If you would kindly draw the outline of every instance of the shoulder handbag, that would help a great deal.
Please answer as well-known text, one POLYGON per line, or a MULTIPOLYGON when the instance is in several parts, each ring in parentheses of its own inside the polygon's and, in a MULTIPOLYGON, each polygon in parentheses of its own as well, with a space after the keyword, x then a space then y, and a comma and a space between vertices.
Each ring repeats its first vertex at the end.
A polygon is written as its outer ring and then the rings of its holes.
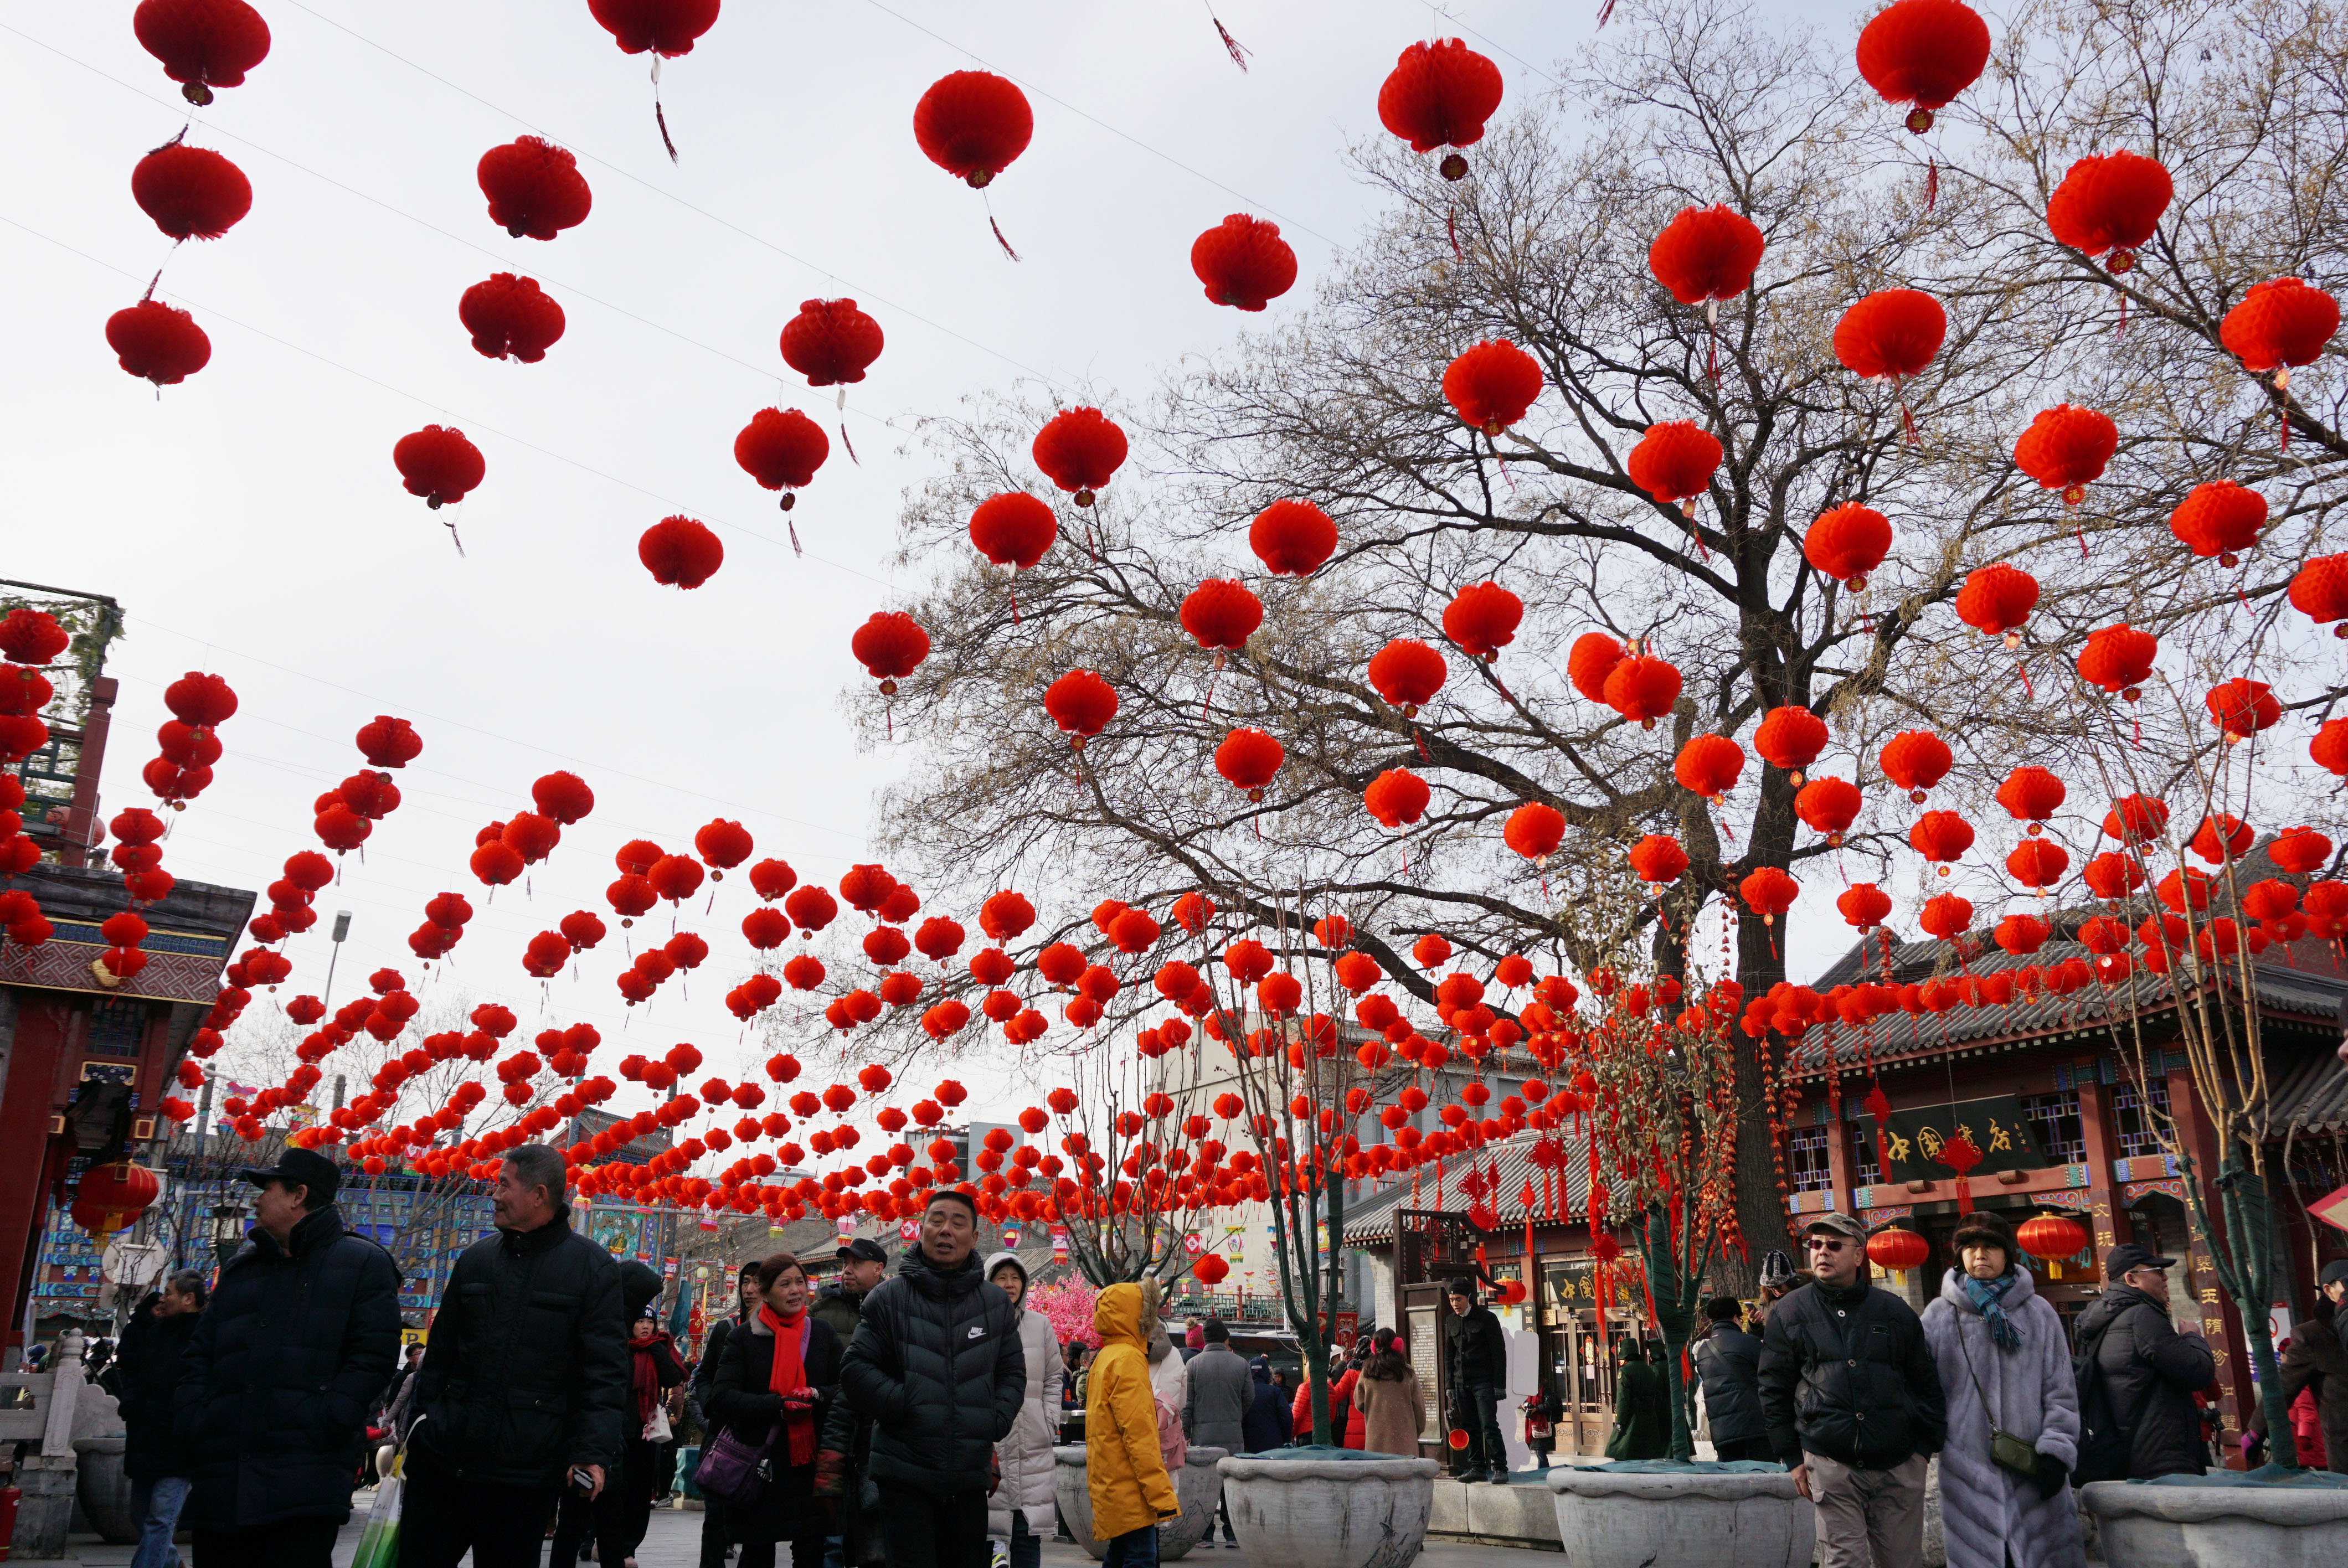
POLYGON ((747 1508, 756 1504, 771 1474, 769 1455, 773 1440, 782 1423, 778 1416, 765 1441, 755 1446, 740 1441, 728 1428, 712 1436, 695 1472, 695 1482, 701 1490, 729 1507, 747 1508))
MULTIPOLYGON (((1990 1458, 2000 1467, 2024 1477, 2034 1477, 2040 1458, 2032 1443, 2003 1430, 1991 1419, 1990 1458)), ((1973 1383, 1986 1419, 1990 1418, 1992 1408, 1970 1358, 1970 1350, 1961 1317, 1952 1310, 1952 1330, 1955 1335, 1971 1379, 1973 1383)), ((1985 1333, 1988 1325, 1983 1317, 1985 1333)))

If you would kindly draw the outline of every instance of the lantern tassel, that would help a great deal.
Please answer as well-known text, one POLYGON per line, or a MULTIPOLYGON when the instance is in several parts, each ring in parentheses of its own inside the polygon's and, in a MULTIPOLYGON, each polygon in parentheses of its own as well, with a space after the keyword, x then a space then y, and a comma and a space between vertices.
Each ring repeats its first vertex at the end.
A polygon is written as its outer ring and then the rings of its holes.
POLYGON ((1210 18, 1231 59, 1244 72, 1248 71, 1247 57, 1250 52, 1236 40, 1210 7, 1210 18))
POLYGON ((458 532, 456 521, 453 518, 443 519, 444 525, 449 531, 452 542, 460 559, 464 559, 466 554, 458 532))
POLYGON ((1455 204, 1447 214, 1447 231, 1456 261, 1464 262, 1464 253, 1457 237, 1455 204))
POLYGON ((852 444, 846 428, 843 417, 839 425, 843 446, 847 451, 852 462, 860 467, 860 460, 854 451, 852 444))
POLYGON ((786 514, 787 528, 796 558, 802 558, 804 553, 799 538, 796 531, 795 520, 786 514))
POLYGON ((1021 618, 1016 598, 1015 582, 1015 572, 1014 581, 1009 592, 1010 602, 1013 613, 1014 626, 1021 623, 1021 618))
POLYGON ((989 225, 1002 249, 1008 258, 1015 262, 1021 260, 1020 256, 1009 243, 1000 228, 999 224, 990 211, 988 217, 989 225))
POLYGON ((1602 28, 1610 19, 1614 7, 1615 0, 1604 0, 1600 11, 1596 26, 1602 28))
POLYGON ((1421 731, 1414 724, 1413 736, 1419 755, 1423 763, 1431 766, 1431 756, 1421 731))
POLYGON ((1936 158, 1928 157, 1928 173, 1924 210, 1927 214, 1932 213, 1935 205, 1939 182, 1936 158))
POLYGON ((654 89, 655 120, 664 146, 674 165, 678 162, 678 153, 665 123, 664 113, 659 95, 662 56, 655 51, 653 56, 650 69, 650 79, 654 89))

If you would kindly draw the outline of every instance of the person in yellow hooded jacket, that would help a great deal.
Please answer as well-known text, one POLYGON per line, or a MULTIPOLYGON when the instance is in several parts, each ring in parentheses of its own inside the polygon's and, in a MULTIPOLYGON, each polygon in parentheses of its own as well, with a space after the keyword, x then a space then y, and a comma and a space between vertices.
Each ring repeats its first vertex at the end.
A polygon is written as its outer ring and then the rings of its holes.
POLYGON ((1094 1535, 1107 1543, 1101 1568, 1154 1568, 1158 1562, 1158 1522, 1179 1515, 1180 1503, 1163 1460, 1146 1348, 1158 1319, 1158 1283, 1112 1284, 1098 1294, 1093 1323, 1101 1343, 1089 1369, 1086 1399, 1086 1471, 1094 1535))

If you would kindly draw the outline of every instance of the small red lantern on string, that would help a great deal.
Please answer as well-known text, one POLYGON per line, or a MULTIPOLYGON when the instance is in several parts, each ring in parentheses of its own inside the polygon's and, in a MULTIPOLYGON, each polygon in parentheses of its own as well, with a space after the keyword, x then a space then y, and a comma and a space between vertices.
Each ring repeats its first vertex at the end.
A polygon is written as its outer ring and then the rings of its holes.
POLYGON ((1277 739, 1261 729, 1241 726, 1229 732, 1215 752, 1214 762, 1218 773, 1235 787, 1246 792, 1250 802, 1262 802, 1267 788, 1284 760, 1284 749, 1277 739))
POLYGON ((1642 836, 1628 852, 1628 860, 1635 875, 1644 883, 1661 885, 1675 881, 1686 869, 1690 862, 1684 850, 1676 839, 1665 835, 1652 834, 1642 836))
POLYGON ((1304 576, 1313 572, 1334 554, 1339 538, 1335 525, 1320 507, 1306 500, 1282 499, 1272 502, 1252 520, 1249 533, 1250 548, 1267 569, 1276 575, 1304 576))
POLYGON ((1892 901, 1876 884, 1860 883, 1849 886, 1837 899, 1837 908, 1849 925, 1863 931, 1880 926, 1892 911, 1892 901))
POLYGON ((1746 758, 1743 748, 1731 738, 1718 735, 1697 735, 1691 738, 1681 749, 1673 763, 1673 776, 1682 786, 1716 804, 1737 783, 1746 758))
POLYGON ((1540 802, 1531 802, 1514 809, 1504 825, 1504 841, 1507 846, 1523 857, 1543 866, 1560 844, 1566 825, 1565 818, 1555 807, 1540 802))
POLYGON ((2158 160, 2119 149, 2110 153, 2083 158, 2075 162, 2049 199, 2045 218, 2054 240, 2092 259, 2104 258, 2106 271, 2116 277, 2133 269, 2137 250, 2150 240, 2175 190, 2169 173, 2158 160))
MULTIPOLYGON (((1868 1240, 1866 1248, 1869 1258, 1876 1266, 1896 1273, 1903 1274, 1924 1264, 1931 1257, 1931 1246, 1926 1238, 1914 1232, 1894 1225, 1882 1229, 1868 1240)), ((1890 1172, 1880 1173, 1889 1181, 1890 1172)))
POLYGON ((2253 548, 2264 528, 2270 509, 2263 495, 2226 479, 2198 485, 2173 511, 2170 518, 2171 532, 2199 559, 2217 558, 2223 568, 2237 566, 2239 553, 2253 548))
POLYGON ((110 315, 106 327, 107 340, 126 374, 151 381, 159 388, 178 384, 207 365, 211 352, 208 337, 187 313, 150 298, 110 315))
POLYGON ((252 194, 249 180, 234 164, 217 152, 175 141, 149 152, 134 168, 131 184, 134 200, 162 232, 177 241, 218 239, 250 211, 252 194))
POLYGON ((922 94, 914 109, 913 128, 918 145, 929 159, 975 189, 984 189, 1028 147, 1034 129, 1033 111, 1023 92, 1006 78, 983 71, 957 71, 937 80, 922 94))
POLYGON ((1062 411, 1042 426, 1031 446, 1031 454, 1038 468, 1061 490, 1072 492, 1076 506, 1088 508, 1128 455, 1128 442, 1122 429, 1096 408, 1080 407, 1062 411))
POLYGON ((1627 722, 1640 724, 1644 729, 1653 729, 1656 721, 1671 712, 1682 691, 1684 681, 1677 668, 1665 660, 1645 655, 1632 655, 1619 661, 1607 676, 1603 701, 1627 722))
POLYGON ((758 411, 736 436, 733 450, 737 464, 765 489, 781 492, 779 508, 788 512, 795 505, 795 488, 808 485, 829 455, 829 438, 816 422, 796 409, 784 410, 770 407, 758 411))
POLYGON ((1098 735, 1117 712, 1118 700, 1114 687, 1093 671, 1076 669, 1058 678, 1046 689, 1043 705, 1060 731, 1070 734, 1072 749, 1081 751, 1089 738, 1098 735))
POLYGON ((1490 580, 1462 587, 1445 608, 1441 624, 1446 635, 1471 657, 1489 662, 1496 660, 1500 650, 1512 642, 1523 616, 1523 603, 1518 596, 1490 580))
POLYGON ((213 101, 213 87, 235 87, 268 54, 272 36, 262 15, 243 0, 142 0, 133 14, 133 32, 142 47, 162 63, 168 78, 182 84, 182 96, 191 104, 203 108, 213 101))
POLYGON ((931 646, 929 635, 905 612, 876 611, 851 637, 851 653, 878 682, 884 697, 895 694, 898 680, 911 675, 928 656, 931 646))
POLYGON ((1765 714, 1754 735, 1754 749, 1765 761, 1788 774, 1791 784, 1798 790, 1803 784, 1803 774, 1823 749, 1828 738, 1828 725, 1805 707, 1794 705, 1774 708, 1765 714))
POLYGON ((1716 303, 1746 292, 1765 250, 1765 236, 1750 220, 1720 203, 1709 208, 1687 207, 1674 216, 1652 242, 1649 253, 1650 271, 1681 304, 1705 304, 1708 320, 1716 316, 1716 303))
POLYGON ((658 583, 690 589, 701 586, 722 566, 725 551, 718 536, 698 521, 677 514, 663 519, 647 529, 639 540, 639 559, 658 583))
POLYGON ((1206 650, 1220 651, 1243 649, 1249 637, 1262 623, 1263 613, 1261 600, 1236 579, 1205 579, 1183 600, 1179 611, 1179 624, 1206 650))
POLYGON ((672 162, 677 161, 677 149, 670 137, 659 95, 662 59, 689 55, 700 36, 717 21, 721 0, 589 0, 589 8, 595 20, 613 35, 617 46, 625 54, 652 53, 651 79, 654 91, 656 125, 672 162))
POLYGON ((1405 717, 1415 717, 1422 705, 1432 700, 1447 678, 1447 665, 1439 652, 1422 641, 1407 639, 1390 640, 1369 661, 1365 675, 1385 702, 1401 710, 1405 717))
POLYGON ((2290 369, 2312 363, 2337 331, 2340 321, 2339 307, 2329 292, 2286 276, 2253 285, 2220 323, 2221 343, 2240 359, 2246 370, 2257 375, 2275 370, 2278 393, 2288 388, 2290 369))
POLYGON ((1198 237, 1190 251, 1190 263, 1210 302, 1251 312, 1264 311, 1269 301, 1286 293, 1297 278, 1297 261, 1292 249, 1280 238, 1278 225, 1242 214, 1232 214, 1198 237))
POLYGON ((485 461, 479 451, 458 429, 428 425, 422 429, 404 436, 394 445, 393 458, 407 493, 425 498, 431 510, 459 501, 481 483, 485 475, 485 461))
POLYGON ((540 137, 525 136, 485 152, 477 168, 477 180, 489 203, 489 215, 514 238, 529 237, 550 241, 561 231, 582 223, 592 209, 592 193, 571 152, 540 137))
POLYGON ((1494 437, 1522 418, 1543 387, 1543 376, 1537 361, 1508 341, 1497 340, 1478 343, 1454 359, 1442 378, 1442 392, 1464 423, 1494 437))
POLYGON ((1665 421, 1651 425, 1625 459, 1625 468, 1631 480, 1661 505, 1681 504, 1684 514, 1692 515, 1694 499, 1704 494, 1724 455, 1719 440, 1690 421, 1665 421))
POLYGON ((1392 829, 1415 825, 1421 819, 1431 797, 1428 785, 1407 769, 1388 769, 1378 774, 1364 790, 1364 804, 1368 814, 1383 826, 1392 829))
POLYGON ((532 364, 541 361, 548 347, 563 336, 567 321, 560 304, 542 291, 534 279, 500 272, 467 289, 460 298, 458 315, 477 351, 487 357, 532 364))
POLYGON ((1970 572, 1956 598, 1954 607, 1959 619, 1984 634, 2002 636, 2009 648, 2020 645, 2019 630, 2041 597, 2038 581, 2028 573, 1998 561, 1970 572))
POLYGON ((1890 521, 1880 513, 1858 502, 1850 501, 1822 514, 1805 533, 1804 556, 1815 569, 1855 592, 1864 589, 1868 575, 1874 571, 1889 553, 1893 536, 1890 521))
POLYGON ((2085 499, 2085 487, 2100 478, 2117 447, 2117 431, 2113 420, 2096 410, 2063 404, 2038 413, 2015 445, 2013 462, 2044 488, 2061 492, 2065 507, 2075 507, 2085 499))
POLYGON ((1935 113, 1976 81, 1986 65, 1991 46, 1990 32, 1982 18, 1961 0, 1897 0, 1863 28, 1856 51, 1859 72, 1888 103, 1912 105, 1905 124, 1919 136, 1931 129, 1935 113))
MULTIPOLYGON (((1381 87, 1376 105, 1381 121, 1391 133, 1409 142, 1414 151, 1423 153, 1442 146, 1463 148, 1482 139, 1488 119, 1497 110, 1505 91, 1501 74, 1494 63, 1457 38, 1414 43, 1399 55, 1396 66, 1381 87)), ((1437 170, 1446 180, 1464 179, 1468 168, 1466 158, 1455 149, 1443 159, 1437 170)))
POLYGON ((1953 756, 1948 745, 1929 731, 1900 732, 1882 748, 1878 762, 1883 773, 1896 786, 1909 792, 1913 802, 1921 804, 1928 792, 1953 767, 1953 756))
POLYGON ((1739 897, 1748 909, 1761 917, 1765 926, 1773 926, 1776 917, 1787 912, 1798 896, 1799 883, 1784 870, 1772 866, 1763 866, 1747 875, 1738 884, 1739 897))
POLYGON ((2149 677, 2158 649, 2157 637, 2123 623, 2092 631, 2075 661, 2081 680, 2133 702, 2141 695, 2141 683, 2149 677))
MULTIPOLYGON (((1868 294, 1849 307, 1838 320, 1832 338, 1837 358, 1861 379, 1890 378, 1898 395, 1902 383, 1925 370, 1944 342, 1948 318, 1939 302, 1928 293, 1910 289, 1887 289, 1868 294)), ((1903 425, 1912 439, 1914 424, 1901 395, 1900 408, 1903 425)))

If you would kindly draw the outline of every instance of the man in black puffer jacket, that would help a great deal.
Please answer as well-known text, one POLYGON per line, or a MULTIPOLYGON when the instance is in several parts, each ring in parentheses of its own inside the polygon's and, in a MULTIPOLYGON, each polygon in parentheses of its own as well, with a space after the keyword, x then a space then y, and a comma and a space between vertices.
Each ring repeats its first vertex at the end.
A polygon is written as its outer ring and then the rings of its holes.
POLYGON ((2176 1262, 2132 1242, 2111 1247, 2106 1259, 2106 1289, 2078 1314, 2075 1330, 2078 1356, 2093 1353, 2108 1406, 2092 1410, 2097 1390, 2083 1378, 2083 1417, 2091 1426, 2109 1418, 2128 1440, 2126 1475, 2092 1475, 2095 1480, 2147 1480, 2168 1474, 2201 1474, 2209 1457, 2192 1393, 2215 1380, 2215 1361, 2209 1341, 2198 1334, 2180 1333, 2173 1322, 2165 1271, 2176 1262))
POLYGON ((451 1271, 418 1373, 400 1542, 400 1568, 455 1568, 469 1549, 476 1568, 536 1568, 548 1519, 566 1484, 592 1498, 619 1477, 630 1371, 620 1265, 607 1251, 569 1227, 564 1158, 550 1145, 531 1143, 508 1152, 492 1197, 497 1233, 466 1249, 451 1271))
POLYGON ((122 1334, 114 1365, 118 1374, 119 1412, 126 1425, 123 1471, 131 1480, 131 1511, 140 1525, 140 1545, 133 1560, 134 1568, 178 1563, 170 1542, 190 1489, 191 1457, 174 1438, 177 1389, 184 1372, 184 1354, 208 1296, 202 1274, 186 1269, 171 1276, 163 1288, 144 1297, 122 1334))
POLYGON ((1709 1331, 1694 1348, 1693 1360, 1701 1380, 1709 1439, 1720 1461, 1768 1461, 1775 1459, 1760 1402, 1757 1370, 1762 1341, 1743 1328, 1743 1304, 1735 1296, 1720 1296, 1706 1305, 1709 1331))
POLYGON ((340 1179, 335 1163, 310 1149, 288 1148, 275 1167, 241 1173, 258 1188, 255 1225, 243 1247, 226 1263, 183 1353, 172 1435, 191 1463, 192 1486, 183 1517, 192 1532, 196 1568, 327 1568, 338 1530, 348 1515, 368 1409, 390 1376, 398 1343, 397 1269, 382 1247, 346 1230, 333 1200, 340 1179))
POLYGON ((1861 1568, 1917 1563, 1922 1549, 1923 1501, 1928 1460, 1946 1440, 1946 1409, 1938 1368, 1914 1309, 1864 1279, 1866 1227, 1855 1216, 1828 1213, 1809 1221, 1805 1236, 1814 1283, 1782 1297, 1768 1314, 1758 1368, 1761 1402, 1775 1455, 1790 1470, 1798 1493, 1814 1501, 1822 1568, 1861 1568))
POLYGON ((922 1219, 918 1250, 906 1255, 897 1276, 883 1282, 864 1299, 860 1322, 841 1367, 841 1387, 855 1411, 874 1419, 870 1470, 880 1493, 884 1553, 889 1568, 982 1568, 987 1560, 986 1522, 993 1445, 1010 1434, 1025 1394, 1026 1377, 1015 1309, 1004 1291, 983 1280, 975 1254, 977 1213, 970 1194, 951 1188, 932 1194, 922 1219))

